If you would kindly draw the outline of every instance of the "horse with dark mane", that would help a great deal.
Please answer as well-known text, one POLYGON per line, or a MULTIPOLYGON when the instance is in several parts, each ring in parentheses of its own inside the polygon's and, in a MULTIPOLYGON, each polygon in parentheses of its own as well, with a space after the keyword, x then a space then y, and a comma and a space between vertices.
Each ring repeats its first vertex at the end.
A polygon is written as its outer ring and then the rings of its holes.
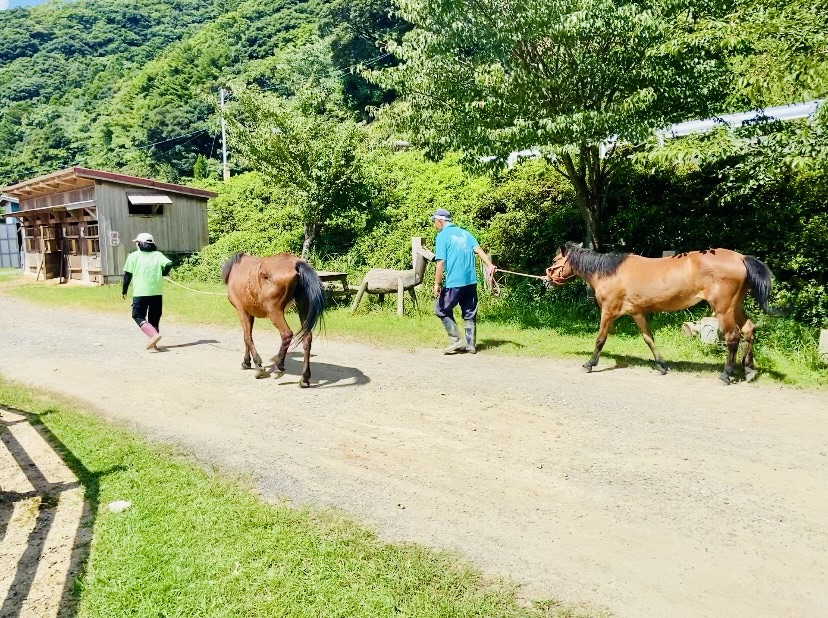
POLYGON ((559 285, 579 276, 593 288, 596 300, 601 309, 601 320, 593 356, 582 366, 589 372, 597 364, 611 326, 619 316, 631 315, 653 354, 657 368, 664 375, 669 368, 656 347, 646 316, 653 312, 682 310, 706 300, 715 313, 725 337, 728 352, 725 367, 719 378, 726 384, 730 383, 741 337, 745 342, 743 364, 746 382, 757 377, 753 361, 754 324, 744 313, 743 300, 750 291, 762 310, 769 314, 773 313, 768 304, 772 275, 770 269, 758 259, 725 249, 690 252, 664 258, 647 258, 632 254, 615 253, 603 254, 570 243, 560 248, 546 274, 549 283, 559 285))
POLYGON ((222 268, 222 281, 227 287, 229 300, 238 313, 243 332, 245 351, 242 369, 251 369, 251 357, 257 368, 257 378, 267 377, 267 373, 262 366, 262 360, 253 344, 252 331, 254 318, 268 318, 280 332, 281 346, 277 356, 275 366, 280 375, 284 373, 285 356, 291 344, 303 341, 304 361, 300 387, 309 387, 311 374, 309 361, 314 328, 321 318, 325 308, 324 290, 321 281, 311 266, 302 259, 287 253, 261 258, 240 252, 227 259, 222 268), (295 302, 301 322, 300 332, 294 336, 285 318, 285 311, 291 302, 295 302))

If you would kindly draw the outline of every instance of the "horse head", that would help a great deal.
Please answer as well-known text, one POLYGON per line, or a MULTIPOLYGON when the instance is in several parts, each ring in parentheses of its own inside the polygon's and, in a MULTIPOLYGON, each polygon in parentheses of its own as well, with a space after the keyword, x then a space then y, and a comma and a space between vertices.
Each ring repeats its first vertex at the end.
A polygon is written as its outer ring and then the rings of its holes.
POLYGON ((547 286, 552 285, 561 285, 573 278, 577 276, 569 260, 569 253, 567 245, 561 245, 556 254, 551 265, 546 270, 546 282, 547 286))

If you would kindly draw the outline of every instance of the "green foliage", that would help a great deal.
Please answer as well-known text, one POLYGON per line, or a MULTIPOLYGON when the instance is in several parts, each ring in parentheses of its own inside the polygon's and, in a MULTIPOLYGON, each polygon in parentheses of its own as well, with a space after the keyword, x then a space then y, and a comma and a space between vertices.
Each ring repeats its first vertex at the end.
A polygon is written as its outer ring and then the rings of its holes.
POLYGON ((231 142, 244 160, 276 184, 285 187, 296 196, 299 215, 305 231, 301 257, 307 257, 314 241, 334 218, 359 210, 363 171, 362 164, 364 135, 355 123, 337 113, 335 98, 324 83, 314 79, 306 83, 289 101, 254 89, 236 89, 233 110, 229 118, 231 142))
POLYGON ((394 92, 370 83, 359 69, 368 68, 373 70, 396 65, 396 58, 388 49, 388 42, 398 42, 403 34, 410 29, 410 25, 393 12, 389 0, 335 0, 325 6, 320 23, 320 33, 329 37, 334 65, 341 71, 343 95, 348 105, 354 109, 363 110, 391 102, 394 98, 394 92))
POLYGON ((611 134, 636 143, 657 126, 739 106, 774 104, 826 94, 826 1, 760 2, 619 4, 608 0, 537 0, 509 7, 491 0, 471 4, 430 0, 399 0, 400 12, 383 0, 211 0, 139 0, 127 7, 112 0, 78 0, 4 12, 0 28, 0 185, 76 163, 184 182, 195 177, 221 194, 209 207, 211 245, 179 269, 179 274, 215 281, 221 261, 236 249, 262 254, 314 248, 314 264, 337 263, 358 274, 373 266, 408 267, 410 236, 434 237, 426 217, 437 207, 447 207, 506 267, 540 273, 558 242, 593 236, 603 245, 658 256, 662 250, 725 246, 756 255, 770 265, 777 277, 775 301, 806 325, 828 324, 828 241, 823 203, 828 187, 828 131, 825 119, 729 131, 613 151, 601 160, 597 144, 611 134), (238 83, 239 98, 230 97, 230 110, 246 128, 279 127, 283 134, 255 133, 255 149, 238 141, 229 151, 234 175, 254 168, 269 174, 240 174, 227 183, 217 183, 219 155, 217 89, 238 83), (537 144, 559 169, 539 161, 522 165, 501 176, 480 176, 459 164, 537 144), (409 140, 427 146, 427 152, 392 152, 378 143, 397 139, 392 119, 409 128, 409 140), (354 118, 371 119, 372 107, 393 102, 368 128, 354 124, 354 118), (284 99, 244 100, 246 85, 284 99))
POLYGON ((695 36, 703 38, 706 44, 720 45, 728 49, 730 57, 730 69, 734 76, 734 86, 729 100, 743 108, 755 108, 823 97, 828 93, 828 4, 825 0, 749 0, 735 3, 730 14, 720 19, 700 22, 695 36))
POLYGON ((283 252, 297 253, 301 250, 303 235, 299 205, 301 197, 288 189, 273 184, 257 173, 246 173, 232 178, 226 183, 215 183, 216 188, 220 185, 222 189, 221 195, 209 203, 208 220, 210 232, 210 243, 205 249, 186 260, 176 271, 176 276, 182 278, 218 282, 222 263, 235 252, 243 251, 258 255, 271 255, 283 252))
POLYGON ((828 324, 828 221, 825 214, 824 197, 828 188, 825 171, 828 160, 828 114, 821 113, 816 119, 799 123, 766 126, 733 132, 721 131, 711 135, 673 141, 664 152, 638 159, 639 164, 619 183, 610 224, 614 242, 641 253, 655 255, 666 249, 683 250, 724 247, 755 255, 767 263, 777 278, 777 302, 798 319, 817 328, 828 324))
POLYGON ((471 215, 476 205, 484 199, 491 186, 489 178, 471 176, 463 170, 455 156, 439 162, 428 161, 419 151, 389 154, 384 150, 374 151, 366 172, 375 196, 375 217, 370 228, 358 238, 351 252, 354 263, 365 268, 411 268, 411 236, 422 236, 427 246, 433 247, 433 240, 436 233, 428 218, 436 208, 446 208, 452 213, 454 220, 474 233, 478 231, 471 215))
POLYGON ((94 158, 89 151, 92 128, 119 82, 163 52, 168 46, 233 6, 231 0, 217 0, 205 3, 192 0, 140 0, 127 6, 113 0, 81 0, 68 3, 53 3, 24 10, 3 11, 3 19, 0 23, 0 106, 4 111, 0 120, 0 185, 77 162, 88 162, 94 158))
POLYGON ((495 184, 482 202, 475 208, 474 217, 479 227, 483 229, 481 241, 491 253, 496 254, 498 264, 503 267, 533 273, 542 273, 550 263, 557 247, 562 241, 583 238, 583 231, 571 185, 549 165, 538 159, 517 166, 504 178, 495 184))
MULTIPOLYGON (((618 156, 614 148, 604 159, 599 146, 611 136, 636 144, 658 127, 709 112, 725 97, 726 75, 716 47, 699 45, 685 35, 695 26, 684 5, 671 2, 619 3, 612 0, 532 0, 515 5, 489 0, 472 3, 435 0, 396 0, 403 16, 416 26, 393 51, 403 60, 399 66, 374 73, 379 84, 397 89, 407 103, 393 108, 390 112, 435 154, 458 149, 470 160, 536 146, 553 155, 573 186, 587 230, 596 247, 602 244, 601 226, 606 195, 618 156)), ((702 17, 711 13, 710 6, 694 8, 702 17)))

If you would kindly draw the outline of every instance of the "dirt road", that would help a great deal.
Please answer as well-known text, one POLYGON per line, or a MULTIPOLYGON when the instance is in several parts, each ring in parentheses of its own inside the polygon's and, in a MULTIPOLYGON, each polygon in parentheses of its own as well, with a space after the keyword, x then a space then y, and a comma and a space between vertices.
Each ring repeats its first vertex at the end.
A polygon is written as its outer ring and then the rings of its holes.
MULTIPOLYGON (((258 380, 240 369, 242 350, 240 332, 165 324, 166 353, 149 354, 142 349, 144 339, 125 312, 122 317, 55 312, 1 296, 3 375, 86 400, 107 416, 138 428, 154 438, 183 444, 198 456, 227 470, 250 472, 266 497, 338 506, 377 528, 384 538, 411 540, 459 551, 489 573, 506 575, 523 584, 526 597, 586 602, 620 616, 828 616, 828 396, 760 384, 719 386, 716 374, 702 377, 673 373, 664 377, 643 369, 611 369, 613 361, 588 376, 574 362, 478 356, 444 357, 432 350, 407 353, 320 340, 314 345, 313 389, 298 389, 296 359, 283 379, 258 380)), ((276 331, 257 321, 258 350, 277 350, 276 331)))

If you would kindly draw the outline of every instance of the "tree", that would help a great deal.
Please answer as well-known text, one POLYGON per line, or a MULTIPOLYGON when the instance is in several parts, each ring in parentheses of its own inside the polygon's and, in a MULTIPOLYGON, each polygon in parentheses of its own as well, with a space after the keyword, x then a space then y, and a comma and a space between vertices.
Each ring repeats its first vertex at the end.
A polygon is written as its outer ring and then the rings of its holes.
POLYGON ((632 3, 609 0, 396 0, 403 17, 415 26, 399 46, 389 47, 403 63, 373 74, 378 83, 397 90, 406 101, 389 112, 435 155, 460 148, 470 164, 483 157, 538 146, 572 185, 587 232, 596 249, 605 242, 601 226, 605 216, 607 192, 623 156, 616 146, 602 147, 609 137, 636 144, 658 127, 707 114, 726 96, 726 66, 704 38, 692 37, 699 9, 671 2, 632 3))
POLYGON ((388 41, 398 41, 411 27, 392 11, 393 7, 391 0, 335 0, 325 5, 322 11, 319 27, 320 32, 330 41, 333 62, 339 72, 345 99, 349 106, 367 115, 366 109, 393 101, 394 93, 368 81, 358 68, 367 67, 374 69, 396 65, 397 59, 386 50, 388 41))
POLYGON ((302 257, 306 259, 315 240, 333 217, 357 206, 355 198, 362 181, 362 162, 361 151, 364 139, 360 128, 352 121, 328 108, 328 93, 321 89, 308 87, 290 99, 273 96, 254 88, 239 88, 234 90, 234 103, 228 122, 230 129, 229 138, 238 156, 274 182, 298 193, 304 234, 302 257))
POLYGON ((824 97, 828 94, 828 0, 742 0, 725 19, 698 22, 697 35, 712 41, 720 41, 732 50, 730 65, 736 77, 736 86, 732 91, 731 99, 735 105, 744 109, 783 104, 824 97))

